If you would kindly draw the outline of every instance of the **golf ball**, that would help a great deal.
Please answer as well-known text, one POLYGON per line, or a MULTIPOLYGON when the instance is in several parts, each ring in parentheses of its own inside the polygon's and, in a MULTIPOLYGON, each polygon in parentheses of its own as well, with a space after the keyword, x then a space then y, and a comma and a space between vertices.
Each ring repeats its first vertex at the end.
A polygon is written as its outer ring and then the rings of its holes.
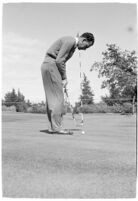
POLYGON ((85 134, 85 131, 82 131, 82 134, 85 134))

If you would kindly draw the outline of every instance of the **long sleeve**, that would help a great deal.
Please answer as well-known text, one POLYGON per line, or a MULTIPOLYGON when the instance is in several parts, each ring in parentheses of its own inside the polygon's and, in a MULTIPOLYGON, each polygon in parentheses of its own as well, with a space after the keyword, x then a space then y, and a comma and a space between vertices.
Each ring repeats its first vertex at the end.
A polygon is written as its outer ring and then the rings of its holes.
POLYGON ((61 46, 56 59, 56 64, 61 75, 62 79, 62 80, 66 79, 66 64, 65 64, 68 59, 70 58, 70 54, 71 50, 74 46, 74 42, 73 42, 69 40, 70 41, 64 41, 62 45, 61 46))

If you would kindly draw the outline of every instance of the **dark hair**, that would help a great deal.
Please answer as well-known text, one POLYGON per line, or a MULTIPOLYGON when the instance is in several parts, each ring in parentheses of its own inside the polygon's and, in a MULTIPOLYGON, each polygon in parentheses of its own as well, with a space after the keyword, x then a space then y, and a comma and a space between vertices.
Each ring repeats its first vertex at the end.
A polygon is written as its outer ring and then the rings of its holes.
POLYGON ((80 36, 85 38, 87 38, 85 39, 89 42, 92 42, 92 46, 94 44, 95 38, 94 40, 94 35, 91 33, 85 32, 87 33, 84 33, 80 36))

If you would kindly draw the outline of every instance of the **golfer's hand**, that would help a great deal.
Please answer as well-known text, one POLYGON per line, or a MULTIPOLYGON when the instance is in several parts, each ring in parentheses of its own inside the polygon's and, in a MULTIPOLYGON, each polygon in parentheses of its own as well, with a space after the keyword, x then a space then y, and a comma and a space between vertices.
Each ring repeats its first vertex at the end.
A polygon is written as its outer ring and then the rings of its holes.
POLYGON ((67 79, 63 80, 62 79, 63 88, 67 88, 66 87, 68 83, 67 79))

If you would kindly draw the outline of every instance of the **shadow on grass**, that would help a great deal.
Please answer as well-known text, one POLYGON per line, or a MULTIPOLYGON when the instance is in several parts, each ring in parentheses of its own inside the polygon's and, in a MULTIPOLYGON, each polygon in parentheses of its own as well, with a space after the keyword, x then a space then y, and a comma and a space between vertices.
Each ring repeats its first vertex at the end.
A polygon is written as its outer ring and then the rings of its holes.
POLYGON ((52 133, 48 130, 40 130, 40 132, 41 132, 49 134, 54 134, 52 133))
MULTIPOLYGON (((40 130, 40 132, 53 135, 57 134, 58 135, 66 135, 66 134, 58 133, 54 133, 50 132, 47 128, 46 130, 40 130)), ((67 129, 71 132, 76 131, 80 131, 82 129, 67 129)), ((67 134, 67 135, 68 135, 69 134, 67 134)))

